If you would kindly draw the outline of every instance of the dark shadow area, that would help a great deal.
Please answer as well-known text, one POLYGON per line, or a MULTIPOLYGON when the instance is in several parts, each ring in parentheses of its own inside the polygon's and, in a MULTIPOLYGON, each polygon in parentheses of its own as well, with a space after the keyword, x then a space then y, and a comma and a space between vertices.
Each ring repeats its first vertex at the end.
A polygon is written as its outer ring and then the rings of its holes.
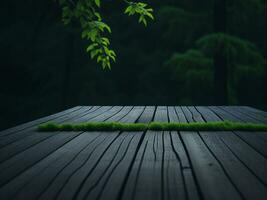
POLYGON ((267 110, 267 37, 267 0, 236 0, 232 1, 218 0, 161 0, 146 1, 154 10, 155 21, 149 21, 147 28, 139 24, 136 17, 129 17, 123 14, 125 6, 120 0, 103 0, 101 9, 104 19, 112 28, 112 33, 110 37, 112 49, 116 50, 117 62, 112 64, 112 70, 103 70, 85 51, 87 42, 81 38, 81 31, 78 26, 63 26, 61 19, 61 9, 54 0, 30 0, 18 1, 2 0, 0 4, 0 115, 0 130, 78 105, 248 105, 267 110), (213 2, 222 2, 218 4, 213 2))

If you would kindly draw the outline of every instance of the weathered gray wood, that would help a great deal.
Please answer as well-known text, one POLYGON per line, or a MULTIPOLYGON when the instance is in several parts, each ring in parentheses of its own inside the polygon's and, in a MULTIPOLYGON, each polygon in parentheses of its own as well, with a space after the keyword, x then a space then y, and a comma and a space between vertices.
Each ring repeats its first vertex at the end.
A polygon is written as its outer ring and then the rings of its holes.
POLYGON ((46 186, 53 178, 57 176, 57 172, 58 173, 73 160, 86 148, 96 140, 99 141, 99 133, 93 133, 89 135, 87 134, 82 134, 77 137, 66 144, 42 160, 32 167, 27 170, 2 188, 0 190, 0 194, 1 198, 5 199, 9 199, 13 198, 18 199, 36 199, 37 197, 46 186))
MULTIPOLYGON (((0 148, 2 148, 14 142, 19 140, 24 139, 28 136, 30 136, 36 133, 37 125, 36 126, 25 129, 5 136, 1 138, 0 143, 0 148)), ((63 116, 53 120, 55 122, 60 123, 72 120, 72 119, 81 117, 81 116, 85 115, 89 112, 94 109, 95 108, 93 108, 89 110, 88 107, 84 107, 80 109, 76 111, 75 111, 63 116)))
MULTIPOLYGON (((183 168, 190 168, 189 160, 181 140, 178 133, 176 131, 172 131, 170 132, 171 136, 171 140, 173 148, 175 152, 179 158, 180 161, 183 168)), ((172 107, 167 109, 172 112, 169 112, 170 123, 171 122, 178 122, 178 117, 175 112, 171 111, 172 110, 176 110, 174 109, 176 108, 172 107)))
POLYGON ((257 109, 252 107, 246 106, 242 106, 243 109, 256 114, 267 117, 267 112, 262 110, 257 109))
POLYGON ((0 165, 0 186, 2 186, 7 183, 26 169, 30 167, 32 165, 39 161, 44 157, 55 151, 55 150, 59 148, 78 135, 78 133, 74 133, 70 132, 68 133, 60 133, 56 135, 52 138, 50 138, 42 143, 42 144, 35 146, 15 156, 1 164, 0 165))
POLYGON ((267 170, 266 172, 267 166, 267 160, 260 154, 252 148, 246 144, 246 143, 235 136, 233 135, 228 135, 230 136, 221 137, 221 138, 224 142, 235 155, 239 158, 242 163, 244 163, 251 172, 260 180, 267 186, 267 170))
MULTIPOLYGON (((243 162, 241 162, 239 157, 228 148, 229 144, 229 140, 231 144, 233 141, 236 145, 243 142, 231 132, 216 132, 212 133, 208 132, 200 132, 201 137, 211 151, 222 166, 225 172, 229 178, 238 190, 242 197, 246 199, 266 199, 267 193, 267 189, 263 183, 251 172, 243 162)), ((216 121, 221 120, 206 107, 196 107, 199 111, 204 117, 206 121, 216 121)), ((243 146, 244 150, 250 148, 249 146, 243 146)), ((250 157, 252 152, 248 152, 247 157, 250 157)), ((251 162, 257 161, 257 158, 251 158, 254 161, 251 162)), ((264 160, 261 160, 261 163, 264 164, 264 160)))
MULTIPOLYGON (((58 113, 41 118, 36 120, 19 125, 2 131, 0 131, 0 137, 3 136, 16 132, 29 128, 33 126, 35 126, 41 123, 44 123, 48 121, 53 120, 57 118, 68 114, 74 111, 76 111, 82 108, 81 106, 78 106, 71 108, 58 113)), ((90 106, 89 109, 91 108, 90 106)))
MULTIPOLYGON (((1 179, 0 181, 0 185, 2 185, 6 183, 11 180, 11 179, 25 170, 31 166, 53 152, 54 151, 59 148, 67 142, 74 138, 78 136, 81 132, 69 132, 71 133, 54 132, 54 136, 49 138, 38 145, 25 150, 18 154, 12 157, 6 161, 0 164, 0 170, 1 168, 0 175, 1 179)), ((94 116, 97 116, 103 112, 101 108, 94 112, 94 116)), ((75 119, 76 122, 79 119, 75 119)), ((105 110, 107 109, 106 107, 105 110)))
MULTIPOLYGON (((180 167, 182 172, 186 196, 187 199, 192 199, 192 200, 196 199, 196 200, 200 198, 199 195, 199 191, 198 193, 196 181, 193 176, 193 172, 184 146, 180 138, 180 133, 178 133, 174 131, 173 131, 169 134, 171 134, 171 142, 174 153, 175 152, 176 156, 181 163, 180 167)), ((170 122, 186 122, 186 120, 183 114, 184 113, 176 112, 176 110, 180 110, 178 106, 176 109, 173 107, 168 107, 168 111, 170 122)))
MULTIPOLYGON (((234 133, 257 151, 261 153, 266 159, 267 157, 267 134, 263 132, 252 132, 254 133, 248 132, 238 131, 234 131, 234 133)), ((242 120, 230 114, 224 110, 219 109, 215 107, 210 107, 211 110, 218 115, 224 120, 228 120, 242 122, 242 120)))
MULTIPOLYGON (((34 132, 32 135, 16 142, 14 142, 1 149, 0 158, 0 163, 9 158, 10 158, 16 154, 21 152, 28 148, 29 148, 55 135, 55 132, 46 133, 42 132, 34 132)), ((77 122, 77 121, 81 122, 86 121, 104 121, 111 117, 122 109, 122 107, 119 107, 115 106, 110 110, 103 113, 93 118, 89 118, 87 113, 87 120, 84 115, 83 117, 79 117, 76 119, 71 118, 69 121, 73 120, 77 122)))
MULTIPOLYGON (((119 136, 119 132, 108 133, 113 136, 114 138, 112 141, 108 146, 102 145, 98 148, 98 151, 94 152, 91 157, 84 165, 81 169, 74 173, 77 175, 72 174, 72 175, 73 176, 69 177, 69 181, 57 192, 58 199, 71 199, 75 197, 79 194, 83 187, 87 187, 89 185, 85 184, 85 183, 88 178, 92 173, 92 172, 96 167, 101 161, 102 157, 105 157, 106 153, 110 148, 114 153, 114 149, 118 149, 119 145, 116 143, 120 144, 120 140, 123 138, 119 136), (76 179, 78 175, 79 179, 76 179)), ((137 110, 142 111, 140 108, 132 109, 132 107, 126 107, 126 109, 124 109, 120 115, 116 116, 116 118, 120 120, 124 120, 127 122, 133 122, 137 119, 136 118, 130 117, 128 119, 128 112, 131 117, 137 110)), ((109 159, 112 159, 112 157, 109 156, 109 159)))
POLYGON ((144 111, 140 117, 138 119, 138 123, 147 123, 151 121, 153 119, 155 110, 155 106, 146 106, 146 107, 144 111))
MULTIPOLYGON (((127 134, 121 135, 117 132, 110 133, 100 133, 100 135, 107 135, 101 145, 97 146, 93 149, 89 149, 82 155, 78 156, 81 161, 77 162, 73 161, 70 166, 69 166, 60 174, 57 177, 50 186, 43 191, 41 195, 41 199, 49 199, 53 198, 58 197, 58 199, 70 199, 78 195, 87 188, 90 186, 84 183, 88 180, 92 183, 92 174, 96 178, 102 178, 102 176, 98 177, 96 176, 100 174, 96 172, 101 171, 101 165, 104 169, 108 164, 107 160, 111 160, 114 156, 114 149, 118 149, 121 141, 125 135, 128 137, 127 134)), ((139 107, 132 109, 131 107, 127 107, 114 116, 122 121, 134 122, 139 116, 143 110, 143 107, 139 107)), ((121 145, 127 144, 126 142, 121 145)))
MULTIPOLYGON (((141 146, 138 152, 124 190, 122 198, 125 199, 164 199, 162 198, 171 199, 186 199, 186 193, 184 184, 183 175, 181 171, 181 163, 173 146, 172 147, 171 135, 169 132, 155 131, 147 131, 141 146)), ((154 121, 168 122, 168 112, 167 107, 159 106, 157 109, 155 114, 154 121)), ((181 153, 180 147, 176 146, 176 150, 178 149, 179 153, 181 153)), ((184 163, 186 166, 186 159, 184 163)))
POLYGON ((244 114, 239 112, 235 109, 231 107, 224 106, 220 106, 219 108, 226 111, 236 117, 246 122, 258 123, 259 121, 256 119, 255 119, 249 115, 248 114, 244 114))
MULTIPOLYGON (((6 195, 11 195, 16 196, 16 199, 34 199, 44 190, 60 171, 66 167, 80 153, 85 149, 93 142, 95 138, 100 136, 100 133, 92 133, 94 134, 83 133, 77 137, 61 148, 59 149, 49 156, 36 165, 31 168, 8 185, 5 189, 7 191, 13 191, 8 188, 15 186, 20 189, 15 193, 2 192, 6 195), (31 179, 30 183, 26 184, 29 179, 31 179), (51 158, 57 158, 56 162, 51 158), (57 166, 52 168, 48 166, 57 166), (36 175, 37 171, 40 174, 36 175), (43 180, 40 182, 38 181, 43 180)), ((105 121, 116 113, 121 110, 121 107, 113 107, 112 109, 102 114, 97 116, 98 121, 105 121)), ((95 141, 98 142, 99 140, 95 141)), ((84 119, 79 120, 85 120, 84 119)))
POLYGON ((252 118, 256 120, 260 123, 267 123, 267 117, 266 117, 263 115, 258 114, 254 112, 249 111, 244 107, 237 106, 233 106, 233 108, 235 111, 236 112, 237 112, 244 115, 248 115, 252 118))
MULTIPOLYGON (((45 117, 48 119, 44 121, 46 122, 51 121, 59 122, 57 121, 64 121, 66 119, 70 119, 68 118, 74 117, 83 113, 88 112, 93 109, 95 108, 93 107, 81 107, 78 109, 72 110, 72 111, 59 116, 58 117, 54 119, 49 117, 50 116, 45 117)), ((18 128, 20 130, 9 132, 11 133, 6 134, 1 136, 1 139, 8 138, 6 137, 11 136, 17 134, 22 134, 26 132, 28 132, 32 130, 35 130, 38 125, 43 123, 38 120, 37 120, 32 124, 30 121, 31 126, 22 128, 21 129, 19 125, 18 128)), ((9 129, 12 130, 12 129, 13 128, 9 129)))
POLYGON ((187 122, 187 120, 181 108, 181 107, 176 106, 175 108, 177 116, 178 116, 179 122, 187 122))
POLYGON ((189 109, 187 107, 183 106, 182 105, 181 109, 186 120, 186 121, 183 122, 194 122, 193 116, 189 109))
POLYGON ((221 119, 235 122, 243 122, 243 120, 235 116, 230 113, 227 112, 216 106, 209 106, 208 108, 212 110, 216 115, 220 116, 221 119))
MULTIPOLYGON (((139 149, 139 144, 140 146, 141 139, 144 135, 140 132, 136 132, 132 133, 122 132, 121 136, 125 137, 125 135, 130 136, 131 142, 127 146, 127 151, 124 151, 123 156, 119 160, 119 152, 114 159, 110 166, 106 171, 106 173, 101 179, 98 184, 98 186, 92 189, 88 189, 83 188, 83 191, 80 192, 78 197, 82 197, 85 196, 89 199, 93 199, 97 198, 102 199, 118 199, 121 195, 124 189, 125 184, 128 179, 129 174, 131 170, 132 164, 134 160, 139 149), (113 185, 117 185, 116 189, 113 185), (106 186, 100 186, 104 184, 106 186)), ((144 122, 146 123, 152 121, 154 111, 154 107, 147 107, 142 113, 140 117, 138 117, 138 122, 144 122)), ((107 154, 107 157, 113 157, 113 154, 110 150, 107 154)), ((123 146, 121 146, 119 151, 123 151, 123 146)), ((88 183, 90 183, 92 178, 88 179, 88 183)), ((125 140, 123 143, 127 142, 125 140)), ((102 163, 103 166, 103 160, 102 163)))
POLYGON ((114 121, 137 123, 141 122, 146 123, 151 121, 172 122, 218 121, 222 120, 259 122, 265 120, 265 112, 249 107, 188 107, 158 106, 156 110, 154 106, 95 106, 91 107, 78 107, 24 124, 0 133, 0 160, 0 199, 43 199, 82 199, 99 200, 158 199, 216 199, 243 199, 247 200, 266 199, 267 177, 266 148, 267 140, 266 133, 224 132, 181 132, 171 131, 123 132, 67 132, 39 133, 35 131, 36 126, 46 120, 59 122, 114 121))
MULTIPOLYGON (((233 108, 229 107, 220 107, 220 109, 223 109, 228 112, 232 114, 236 117, 240 119, 241 121, 248 122, 256 123, 260 123, 262 122, 258 120, 254 118, 253 118, 248 114, 250 113, 246 114, 238 112, 234 112, 233 108)), ((267 136, 266 132, 255 132, 254 135, 256 135, 263 139, 263 140, 267 142, 267 136)), ((252 109, 254 108, 249 108, 252 109)))
POLYGON ((133 106, 125 106, 121 111, 113 116, 106 121, 108 121, 112 122, 113 121, 119 121, 125 117, 133 108, 133 106))
MULTIPOLYGON (((234 186, 222 167, 221 163, 214 157, 214 155, 206 145, 199 134, 195 132, 181 132, 181 135, 191 161, 193 170, 198 182, 202 194, 205 199, 243 199, 239 193, 234 186)), ((182 109, 188 121, 193 122, 195 118, 200 121, 204 121, 204 119, 201 119, 201 115, 192 107, 187 108, 183 107, 182 109)))

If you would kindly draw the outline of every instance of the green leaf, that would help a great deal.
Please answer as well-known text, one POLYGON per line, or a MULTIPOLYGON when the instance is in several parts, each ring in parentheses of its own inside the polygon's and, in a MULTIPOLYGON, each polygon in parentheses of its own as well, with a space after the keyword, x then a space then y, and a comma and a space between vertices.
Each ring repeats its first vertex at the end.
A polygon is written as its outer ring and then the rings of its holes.
POLYGON ((102 59, 102 57, 100 56, 98 56, 97 61, 98 64, 102 59))
POLYGON ((106 64, 105 60, 102 60, 102 69, 105 69, 106 68, 106 64))
POLYGON ((146 11, 151 12, 153 12, 153 9, 151 8, 147 9, 146 10, 146 11))
MULTIPOLYGON (((102 36, 102 32, 106 31, 111 33, 111 29, 108 24, 107 24, 102 21, 101 13, 95 11, 95 8, 101 6, 101 0, 79 0, 70 2, 69 0, 55 0, 58 1, 62 8, 62 19, 65 25, 74 20, 80 24, 82 30, 81 37, 88 40, 93 43, 87 46, 86 50, 93 60, 96 56, 97 57, 96 61, 102 65, 103 69, 107 68, 111 69, 111 60, 116 61, 116 55, 114 51, 109 49, 110 42, 108 38, 102 36)), ((147 4, 140 2, 129 2, 128 6, 123 13, 130 15, 139 14, 139 22, 147 25, 146 19, 150 18, 154 19, 153 14, 152 16, 153 9, 147 8, 147 4)))
POLYGON ((128 6, 125 10, 124 12, 125 14, 129 13, 132 9, 132 6, 128 6))
POLYGON ((115 52, 112 50, 109 51, 110 55, 115 56, 116 56, 115 52))
POLYGON ((100 7, 100 0, 95 0, 95 4, 99 7, 100 7))
POLYGON ((146 27, 147 25, 147 23, 145 18, 141 21, 143 22, 146 27))
POLYGON ((154 18, 152 14, 148 12, 147 11, 146 16, 147 16, 154 20, 154 18))
POLYGON ((94 43, 90 45, 89 45, 86 50, 88 52, 95 48, 98 44, 94 43))
POLYGON ((111 29, 107 24, 103 27, 107 29, 109 33, 111 33, 111 29))
POLYGON ((139 18, 138 22, 141 23, 144 18, 144 16, 142 14, 139 18))
POLYGON ((115 63, 116 61, 115 56, 110 55, 110 57, 115 63))
POLYGON ((94 14, 97 18, 100 22, 101 20, 102 19, 100 14, 97 12, 94 13, 94 14))
POLYGON ((134 15, 136 11, 135 9, 131 9, 129 13, 129 16, 134 15))
POLYGON ((110 62, 107 62, 107 65, 110 70, 111 68, 110 62))
POLYGON ((110 44, 110 42, 108 38, 104 37, 101 38, 103 44, 108 45, 110 44))
POLYGON ((95 41, 98 34, 98 33, 97 29, 92 29, 94 30, 88 31, 88 35, 87 33, 88 37, 88 39, 90 39, 94 42, 95 41))
POLYGON ((140 2, 136 4, 138 5, 136 6, 142 7, 143 8, 147 6, 147 4, 140 2))
POLYGON ((100 53, 101 50, 100 49, 96 49, 96 50, 91 51, 90 55, 91 57, 92 60, 98 53, 100 53))
POLYGON ((87 37, 89 33, 89 31, 88 30, 84 30, 83 32, 82 30, 82 37, 83 39, 87 37))

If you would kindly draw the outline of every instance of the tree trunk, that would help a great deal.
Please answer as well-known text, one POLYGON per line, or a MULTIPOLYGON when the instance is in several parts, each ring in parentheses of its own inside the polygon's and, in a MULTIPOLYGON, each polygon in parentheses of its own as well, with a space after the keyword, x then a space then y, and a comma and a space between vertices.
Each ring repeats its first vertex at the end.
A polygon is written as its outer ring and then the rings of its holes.
MULTIPOLYGON (((214 66, 214 77, 215 103, 218 105, 227 105, 228 103, 228 64, 226 55, 224 53, 224 44, 219 44, 216 48, 214 52, 214 58, 213 56, 214 66)), ((214 5, 214 31, 217 33, 225 33, 226 31, 226 0, 215 0, 214 5)))

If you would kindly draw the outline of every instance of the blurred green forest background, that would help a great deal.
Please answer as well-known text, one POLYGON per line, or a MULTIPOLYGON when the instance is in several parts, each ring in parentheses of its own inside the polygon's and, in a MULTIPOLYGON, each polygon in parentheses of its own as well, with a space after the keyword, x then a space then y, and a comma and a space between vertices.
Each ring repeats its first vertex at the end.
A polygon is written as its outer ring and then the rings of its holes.
POLYGON ((267 18, 267 0, 230 0, 227 6, 227 35, 214 34, 213 25, 213 0, 160 0, 146 1, 154 10, 155 21, 150 21, 147 29, 138 23, 137 17, 129 17, 123 14, 125 6, 120 0, 103 0, 101 9, 104 19, 112 28, 111 41, 111 47, 117 52, 117 62, 112 65, 112 70, 103 70, 95 62, 91 60, 85 49, 87 41, 81 39, 79 26, 63 26, 61 19, 61 9, 54 0, 28 0, 18 1, 2 0, 0 4, 0 69, 0 100, 1 122, 0 129, 2 129, 68 108, 79 105, 214 105, 213 65, 212 52, 216 41, 222 39, 226 41, 228 46, 227 51, 230 60, 229 71, 229 105, 249 105, 263 109, 267 108, 267 18))

